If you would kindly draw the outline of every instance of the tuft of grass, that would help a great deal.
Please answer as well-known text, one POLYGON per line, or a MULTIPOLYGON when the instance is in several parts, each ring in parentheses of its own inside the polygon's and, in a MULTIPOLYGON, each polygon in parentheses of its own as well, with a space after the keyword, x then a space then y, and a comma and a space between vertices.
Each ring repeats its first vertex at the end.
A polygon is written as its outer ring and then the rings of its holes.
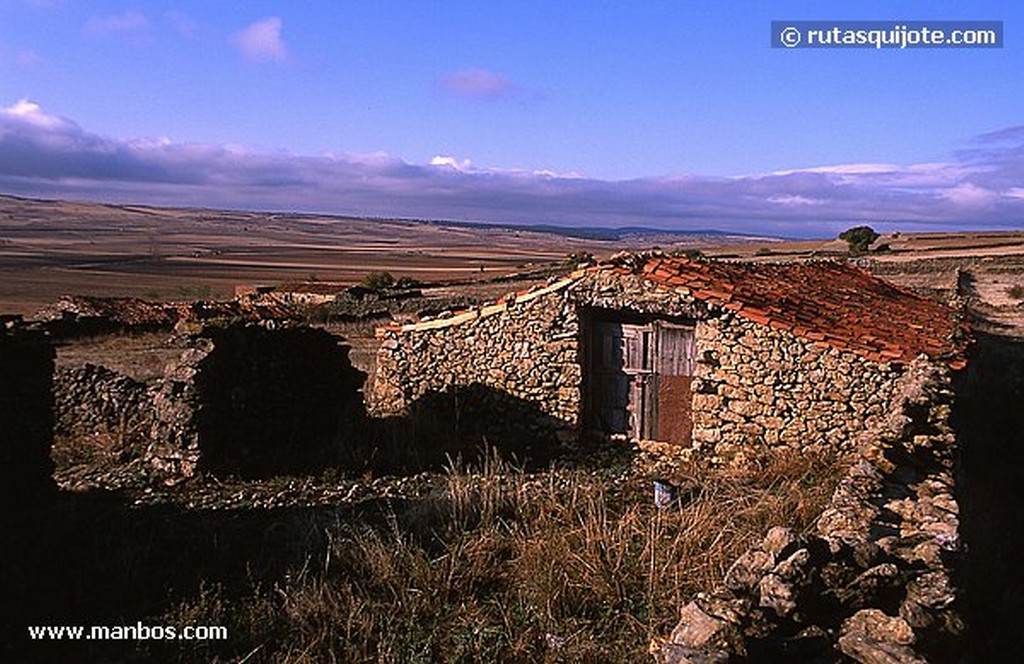
POLYGON ((1024 285, 1017 284, 1006 288, 1006 294, 1011 298, 1017 300, 1024 300, 1024 285))
POLYGON ((646 643, 673 628, 677 608, 695 593, 718 584, 731 562, 775 524, 806 530, 827 503, 839 471, 835 461, 784 453, 761 459, 746 470, 716 470, 693 465, 677 469, 680 477, 699 478, 676 508, 658 511, 651 502, 651 478, 634 471, 612 478, 576 469, 528 473, 490 454, 472 468, 453 461, 441 490, 425 499, 400 507, 394 505, 378 518, 343 519, 326 529, 327 553, 267 588, 255 582, 248 593, 231 593, 212 587, 177 605, 163 618, 173 624, 225 624, 231 632, 230 641, 187 644, 196 650, 178 654, 188 660, 227 661, 248 657, 248 661, 647 661, 646 643))

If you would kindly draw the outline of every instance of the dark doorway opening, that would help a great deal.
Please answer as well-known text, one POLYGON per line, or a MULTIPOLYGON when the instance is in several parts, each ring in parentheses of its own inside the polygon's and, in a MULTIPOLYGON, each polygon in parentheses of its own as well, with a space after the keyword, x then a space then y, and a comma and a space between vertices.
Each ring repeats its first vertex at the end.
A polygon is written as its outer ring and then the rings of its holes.
POLYGON ((692 384, 695 353, 693 324, 665 318, 636 317, 608 312, 592 312, 588 317, 586 344, 586 420, 588 428, 607 434, 624 435, 632 439, 657 440, 687 446, 691 445, 692 423, 692 384))

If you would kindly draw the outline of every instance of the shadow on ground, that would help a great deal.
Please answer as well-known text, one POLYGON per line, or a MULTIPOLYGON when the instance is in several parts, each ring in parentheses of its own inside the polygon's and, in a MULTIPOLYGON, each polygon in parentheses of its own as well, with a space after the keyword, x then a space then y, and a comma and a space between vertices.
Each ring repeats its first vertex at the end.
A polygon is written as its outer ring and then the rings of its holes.
POLYGON ((1024 546, 1024 380, 1024 341, 978 332, 968 368, 958 380, 954 416, 961 454, 960 477, 961 534, 967 550, 962 579, 964 610, 968 626, 968 649, 970 660, 980 662, 1007 661, 1008 654, 1020 652, 1020 623, 1024 610, 1024 567, 1020 560, 1020 552, 1024 546))
MULTIPOLYGON (((431 512, 431 499, 371 498, 355 503, 308 507, 192 509, 180 503, 138 506, 126 492, 94 491, 45 491, 27 507, 4 514, 2 525, 9 544, 0 550, 0 661, 145 661, 167 644, 144 644, 141 648, 133 641, 30 642, 28 625, 151 625, 173 607, 200 597, 206 589, 217 588, 227 597, 239 597, 324 568, 330 547, 330 533, 341 523, 383 525, 431 512)), ((551 431, 567 425, 543 413, 530 402, 479 384, 426 395, 413 403, 407 416, 378 419, 359 412, 339 431, 330 448, 305 457, 317 461, 306 470, 317 473, 328 458, 355 473, 414 473, 478 461, 482 450, 525 468, 546 465, 557 441, 551 431)), ((217 646, 217 653, 230 660, 244 657, 248 653, 232 651, 230 643, 217 646)), ((261 456, 258 475, 266 476, 268 456, 261 456)))

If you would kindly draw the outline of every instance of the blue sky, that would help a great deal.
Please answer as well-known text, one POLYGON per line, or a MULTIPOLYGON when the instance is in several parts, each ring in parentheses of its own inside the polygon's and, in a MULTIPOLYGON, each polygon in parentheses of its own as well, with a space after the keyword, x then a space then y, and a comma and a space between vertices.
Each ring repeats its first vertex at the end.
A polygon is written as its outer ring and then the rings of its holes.
POLYGON ((1018 37, 1024 6, 1016 2, 871 1, 787 2, 357 2, 305 0, 301 2, 143 2, 52 0, 0 0, 0 192, 129 202, 505 222, 700 228, 806 236, 829 235, 856 222, 904 230, 1024 227, 1024 59, 1018 37), (769 49, 769 22, 784 19, 1002 20, 1006 44, 1002 49, 889 51, 769 49))

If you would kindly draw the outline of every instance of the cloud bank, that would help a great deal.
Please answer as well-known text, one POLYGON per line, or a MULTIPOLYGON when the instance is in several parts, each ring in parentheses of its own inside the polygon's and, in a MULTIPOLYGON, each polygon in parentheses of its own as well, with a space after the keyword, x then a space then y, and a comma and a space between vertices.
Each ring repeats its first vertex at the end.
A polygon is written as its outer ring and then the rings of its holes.
POLYGON ((251 151, 219 145, 175 142, 167 139, 111 139, 88 131, 72 120, 47 113, 35 103, 22 100, 0 111, 0 191, 24 195, 172 205, 321 212, 368 216, 596 226, 642 226, 683 230, 716 229, 732 232, 814 237, 831 235, 853 224, 869 223, 883 230, 945 230, 979 228, 1024 228, 1024 125, 981 136, 943 163, 907 164, 843 164, 729 177, 686 176, 607 181, 570 174, 479 167, 468 159, 439 155, 426 164, 412 164, 385 153, 309 156, 251 151))

